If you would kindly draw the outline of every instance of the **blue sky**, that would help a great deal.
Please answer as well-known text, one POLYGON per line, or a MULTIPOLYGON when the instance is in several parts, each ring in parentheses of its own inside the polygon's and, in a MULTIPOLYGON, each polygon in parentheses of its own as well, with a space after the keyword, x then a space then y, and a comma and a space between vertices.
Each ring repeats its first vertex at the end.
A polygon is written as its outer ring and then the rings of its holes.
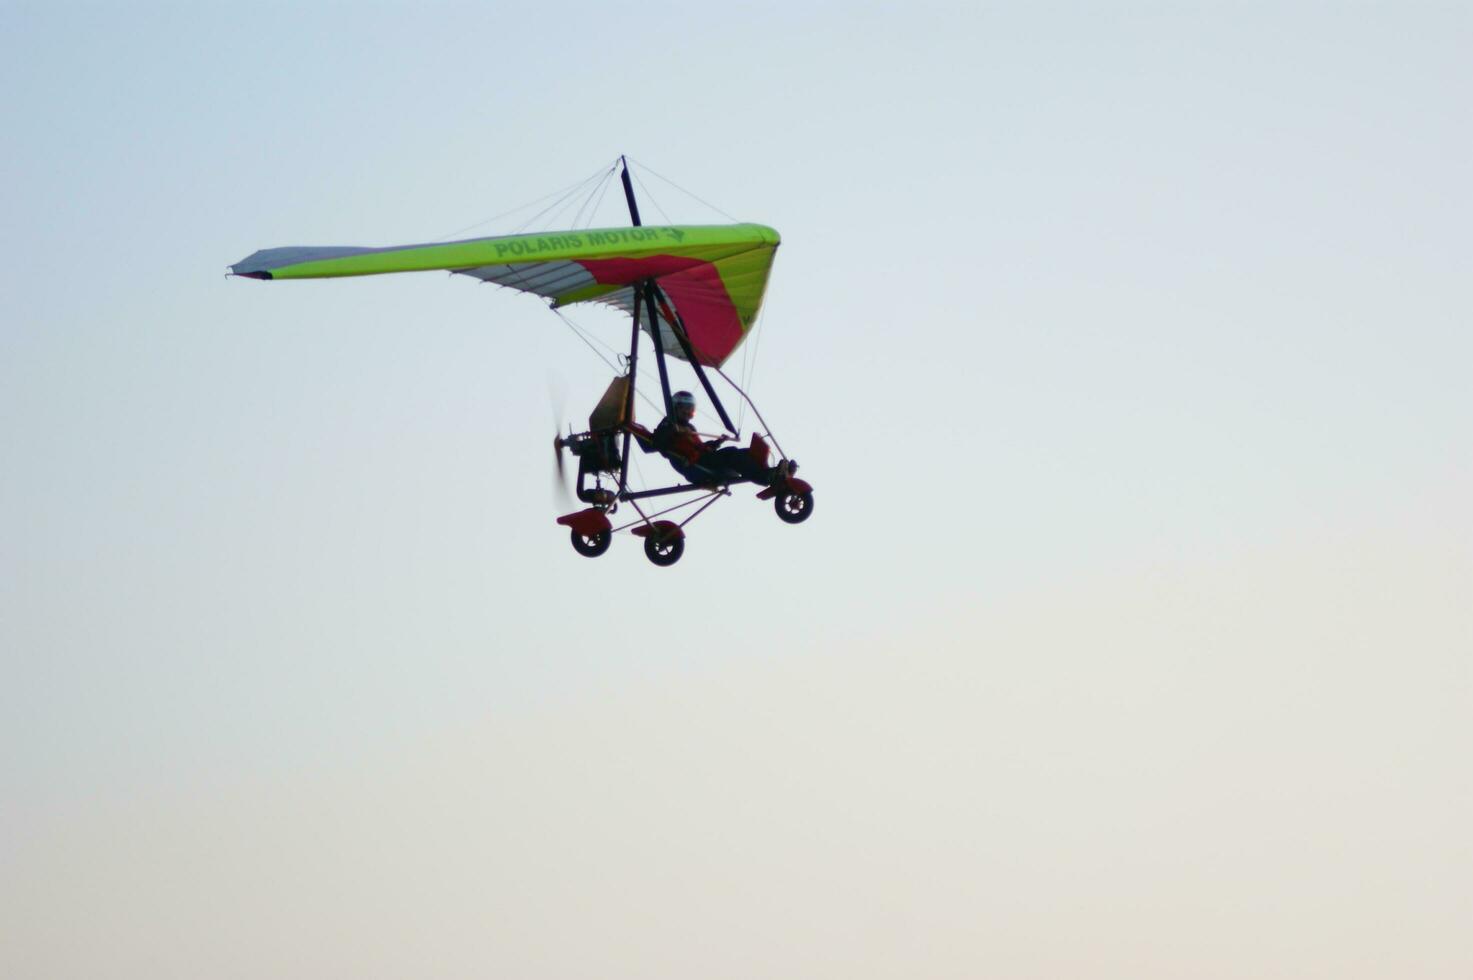
MULTIPOLYGON (((13 976, 179 973, 576 976, 795 975, 1467 975, 1470 954, 1453 927, 1468 897, 1470 563, 1468 204, 1471 15, 1457 5, 1187 4, 642 6, 638 11, 585 5, 9 5, 0 6, 5 288, 0 313, 0 645, 3 660, 0 963, 13 976), (814 520, 792 529, 741 493, 700 519, 678 567, 653 569, 630 539, 590 562, 568 548, 550 490, 550 390, 571 419, 591 408, 609 371, 535 300, 434 274, 305 284, 227 280, 224 267, 260 247, 398 243, 442 237, 585 177, 622 153, 783 239, 762 324, 752 394, 817 488, 814 520)), ((681 223, 720 217, 646 173, 650 203, 681 223)), ((595 309, 573 318, 616 345, 627 327, 595 309)))

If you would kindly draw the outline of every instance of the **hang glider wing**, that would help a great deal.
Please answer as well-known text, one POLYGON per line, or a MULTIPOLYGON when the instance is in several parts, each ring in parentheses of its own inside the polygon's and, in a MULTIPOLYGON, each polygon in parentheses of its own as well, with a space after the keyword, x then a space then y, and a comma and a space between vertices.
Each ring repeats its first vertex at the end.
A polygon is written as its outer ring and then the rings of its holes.
POLYGON ((769 227, 752 224, 708 226, 651 226, 554 232, 382 248, 324 247, 292 247, 261 250, 230 267, 235 275, 261 279, 330 278, 443 269, 544 297, 555 307, 595 301, 633 313, 635 285, 653 279, 670 302, 658 312, 665 352, 683 357, 666 317, 671 315, 683 323, 696 356, 704 365, 721 366, 755 325, 780 235, 769 227))

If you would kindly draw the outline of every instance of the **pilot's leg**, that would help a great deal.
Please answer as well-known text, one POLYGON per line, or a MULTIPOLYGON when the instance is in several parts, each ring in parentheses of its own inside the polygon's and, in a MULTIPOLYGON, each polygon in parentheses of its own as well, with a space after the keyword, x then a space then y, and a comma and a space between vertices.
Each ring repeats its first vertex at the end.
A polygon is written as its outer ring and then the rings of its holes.
POLYGON ((673 469, 688 483, 701 483, 701 478, 700 471, 684 463, 671 458, 670 462, 673 469))
POLYGON ((701 464, 709 469, 736 473, 744 479, 762 483, 769 482, 772 472, 771 468, 762 466, 747 449, 735 447, 727 447, 708 451, 702 455, 701 464))

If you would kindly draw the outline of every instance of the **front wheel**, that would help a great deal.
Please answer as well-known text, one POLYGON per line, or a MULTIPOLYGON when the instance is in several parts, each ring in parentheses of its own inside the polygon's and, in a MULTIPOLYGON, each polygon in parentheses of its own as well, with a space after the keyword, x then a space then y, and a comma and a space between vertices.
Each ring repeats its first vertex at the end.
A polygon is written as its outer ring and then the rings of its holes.
POLYGON ((774 506, 778 517, 785 522, 791 524, 798 524, 808 519, 813 509, 813 500, 812 493, 808 491, 782 493, 774 498, 774 506))
POLYGON ((684 547, 684 537, 678 534, 672 534, 662 539, 652 534, 644 539, 644 550, 647 557, 650 561, 658 566, 667 566, 672 565, 679 560, 683 553, 684 547))
POLYGON ((571 531, 570 537, 573 548, 580 554, 590 558, 599 556, 606 552, 610 546, 613 532, 608 530, 601 531, 594 535, 584 535, 575 529, 571 531))

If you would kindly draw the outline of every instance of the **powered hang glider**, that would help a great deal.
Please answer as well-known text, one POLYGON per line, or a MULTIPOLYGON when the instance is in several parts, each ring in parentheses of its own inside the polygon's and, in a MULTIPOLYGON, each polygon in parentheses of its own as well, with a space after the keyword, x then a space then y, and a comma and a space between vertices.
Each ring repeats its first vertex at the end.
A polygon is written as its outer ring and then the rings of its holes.
POLYGON ((560 231, 382 248, 334 247, 290 247, 259 250, 231 267, 232 275, 265 280, 331 278, 433 270, 449 271, 546 298, 553 310, 579 303, 602 303, 629 314, 633 325, 624 372, 613 380, 590 417, 587 431, 558 436, 554 442, 559 473, 565 448, 578 459, 577 497, 589 507, 556 519, 569 529, 572 546, 582 555, 595 558, 608 550, 614 533, 627 530, 643 539, 646 556, 657 565, 672 565, 684 554, 685 526, 738 483, 759 483, 758 499, 773 500, 778 517, 793 525, 807 520, 813 509, 812 485, 793 475, 797 464, 785 457, 773 467, 768 443, 778 444, 755 405, 721 368, 755 325, 780 237, 776 231, 763 225, 645 226, 641 222, 627 163, 619 158, 632 227, 560 231), (664 427, 652 432, 634 420, 641 330, 651 338, 666 418, 675 416, 666 358, 687 361, 728 433, 705 443, 691 438, 673 446, 664 427), (720 376, 752 409, 765 432, 754 432, 747 448, 718 450, 719 443, 740 435, 712 384, 708 370, 720 376), (662 452, 684 481, 655 489, 630 486, 630 449, 634 444, 646 453, 662 452), (684 503, 648 514, 639 501, 670 495, 691 495, 684 503), (625 502, 638 516, 616 528, 609 517, 625 502), (664 516, 693 505, 700 505, 679 523, 664 516))

